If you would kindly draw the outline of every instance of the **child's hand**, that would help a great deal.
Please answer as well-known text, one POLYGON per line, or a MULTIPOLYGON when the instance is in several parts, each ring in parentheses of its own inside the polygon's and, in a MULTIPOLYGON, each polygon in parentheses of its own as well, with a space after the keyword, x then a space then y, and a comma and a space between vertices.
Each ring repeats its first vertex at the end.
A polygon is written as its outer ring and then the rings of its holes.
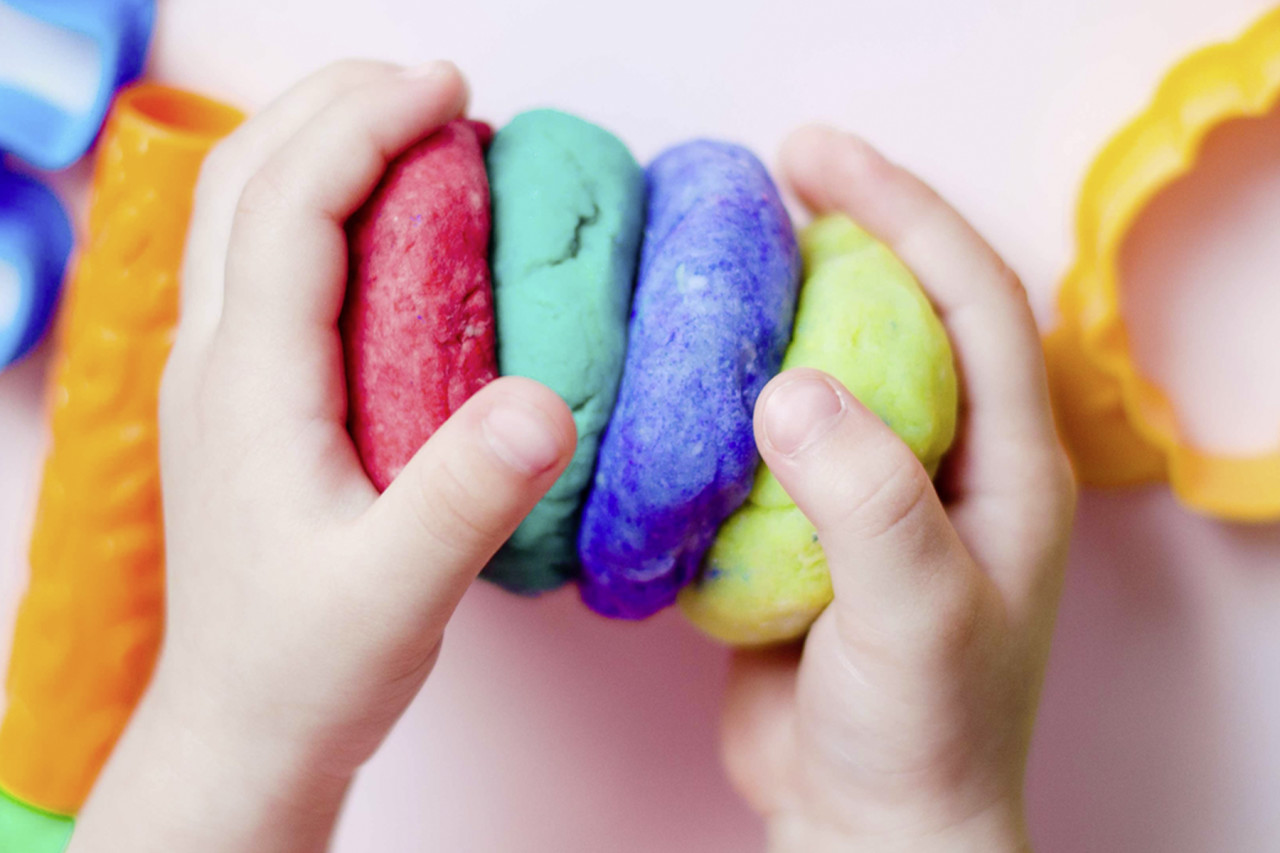
POLYGON ((1074 483, 1052 421, 1039 340, 1024 291, 1011 271, 954 210, 923 184, 854 138, 812 127, 792 136, 782 152, 784 174, 804 202, 817 212, 842 210, 886 242, 919 277, 951 335, 963 388, 959 439, 939 479, 942 499, 907 446, 833 380, 815 371, 791 371, 769 383, 756 408, 757 443, 774 474, 819 531, 832 574, 835 601, 815 624, 802 650, 739 653, 727 699, 724 750, 731 777, 757 810, 768 816, 773 850, 815 853, 828 850, 991 851, 1027 848, 1021 798, 1025 759, 1050 639, 1074 506, 1074 483))
POLYGON ((432 670, 447 620, 473 578, 567 464, 576 440, 571 414, 556 394, 530 381, 503 378, 484 388, 445 424, 381 498, 365 476, 346 430, 346 399, 337 322, 345 293, 347 250, 343 222, 373 190, 391 158, 464 110, 466 89, 455 67, 440 62, 412 72, 374 63, 345 63, 306 79, 215 150, 203 171, 187 250, 182 319, 162 391, 161 435, 168 564, 168 632, 153 684, 81 818, 74 850, 178 851, 322 849, 352 773, 373 751, 432 670))

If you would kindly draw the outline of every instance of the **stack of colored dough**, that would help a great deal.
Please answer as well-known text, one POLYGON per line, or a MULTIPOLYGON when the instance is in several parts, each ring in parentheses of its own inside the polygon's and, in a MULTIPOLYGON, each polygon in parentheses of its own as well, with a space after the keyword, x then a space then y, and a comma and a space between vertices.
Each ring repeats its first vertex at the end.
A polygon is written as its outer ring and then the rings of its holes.
POLYGON ((946 334, 915 279, 890 252, 846 218, 828 217, 810 226, 801 240, 808 279, 801 294, 802 254, 783 203, 765 168, 747 149, 701 139, 667 149, 643 172, 623 143, 604 129, 555 110, 523 112, 494 135, 481 123, 456 121, 403 155, 351 226, 352 274, 343 326, 347 353, 353 438, 373 482, 384 489, 447 416, 494 375, 520 375, 545 383, 570 405, 579 443, 569 467, 483 572, 483 577, 519 594, 536 594, 575 580, 588 607, 611 618, 642 619, 675 602, 708 634, 734 644, 762 644, 800 637, 831 598, 829 578, 813 528, 759 462, 752 431, 753 404, 766 382, 783 367, 810 366, 829 371, 892 426, 932 471, 951 442, 956 418, 956 381, 946 334))

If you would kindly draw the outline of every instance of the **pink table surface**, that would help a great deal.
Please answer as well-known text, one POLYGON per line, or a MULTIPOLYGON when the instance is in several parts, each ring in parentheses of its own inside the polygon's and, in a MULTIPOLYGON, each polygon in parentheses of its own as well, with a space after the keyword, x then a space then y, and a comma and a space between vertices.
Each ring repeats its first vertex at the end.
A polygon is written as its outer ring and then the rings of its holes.
MULTIPOLYGON (((1072 253, 1071 224, 1078 183, 1099 145, 1146 101, 1163 72, 1187 50, 1233 35, 1267 7, 1257 0, 1080 0, 1074 3, 980 2, 649 2, 642 7, 562 2, 427 3, 416 0, 163 0, 152 75, 255 107, 307 70, 344 55, 372 55, 405 62, 452 57, 471 74, 474 113, 500 122, 529 105, 555 105, 594 118, 621 134, 644 160, 668 144, 700 133, 735 138, 768 155, 791 126, 813 117, 855 129, 928 178, 979 226, 1025 279, 1042 322, 1052 323, 1052 292, 1072 253)), ((610 624, 589 616, 568 592, 530 604, 480 584, 465 598, 428 686, 356 783, 337 837, 338 853, 428 849, 455 851, 733 851, 762 849, 763 828, 728 789, 716 757, 716 717, 726 655, 668 614, 642 626, 610 624)), ((1280 842, 1280 525, 1244 528, 1186 513, 1161 488, 1085 495, 1030 769, 1029 804, 1035 840, 1043 851, 1270 851, 1280 842)), ((1199 174, 1164 195, 1137 229, 1125 262, 1131 286, 1126 302, 1141 363, 1172 388, 1190 433, 1216 448, 1244 450, 1275 444, 1280 419, 1280 116, 1216 136, 1199 174)), ((25 577, 25 543, 43 438, 40 398, 46 353, 0 376, 0 651, 25 577)), ((83 169, 58 180, 72 202, 81 202, 83 169)))

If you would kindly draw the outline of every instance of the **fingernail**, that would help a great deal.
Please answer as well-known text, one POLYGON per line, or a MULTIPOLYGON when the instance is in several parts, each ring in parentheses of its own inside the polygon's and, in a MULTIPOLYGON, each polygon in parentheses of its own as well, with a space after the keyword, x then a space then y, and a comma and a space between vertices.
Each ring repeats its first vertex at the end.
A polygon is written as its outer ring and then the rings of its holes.
POLYGON ((802 374, 787 381, 772 391, 766 402, 763 424, 768 443, 783 456, 793 456, 820 438, 832 429, 844 414, 844 403, 834 387, 822 377, 811 374, 802 374))
POLYGON ((446 76, 449 72, 451 63, 439 60, 434 60, 405 70, 401 73, 405 78, 416 79, 436 78, 446 76))
POLYGON ((553 467, 561 458, 562 446, 557 431, 548 417, 540 411, 514 404, 495 406, 482 422, 482 433, 495 454, 513 468, 527 475, 539 474, 553 467))

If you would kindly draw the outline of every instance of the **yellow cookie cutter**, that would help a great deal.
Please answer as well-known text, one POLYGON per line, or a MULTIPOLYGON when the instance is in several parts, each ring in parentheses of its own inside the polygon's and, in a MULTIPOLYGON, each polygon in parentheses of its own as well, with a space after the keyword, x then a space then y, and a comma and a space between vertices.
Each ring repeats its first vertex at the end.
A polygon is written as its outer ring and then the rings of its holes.
POLYGON ((1271 453, 1255 456, 1212 454, 1184 441, 1172 405, 1164 392, 1140 373, 1131 355, 1120 307, 1117 257, 1128 230, 1149 200, 1160 190, 1192 168, 1206 133, 1226 120, 1267 114, 1280 99, 1280 10, 1266 14, 1234 42, 1213 45, 1188 56, 1165 77, 1148 109, 1117 134, 1096 158, 1085 180, 1077 213, 1078 255, 1058 294, 1062 325, 1046 337, 1045 347, 1059 427, 1082 483, 1105 486, 1167 480, 1178 499, 1196 511, 1232 520, 1261 521, 1280 519, 1280 443, 1271 453))

